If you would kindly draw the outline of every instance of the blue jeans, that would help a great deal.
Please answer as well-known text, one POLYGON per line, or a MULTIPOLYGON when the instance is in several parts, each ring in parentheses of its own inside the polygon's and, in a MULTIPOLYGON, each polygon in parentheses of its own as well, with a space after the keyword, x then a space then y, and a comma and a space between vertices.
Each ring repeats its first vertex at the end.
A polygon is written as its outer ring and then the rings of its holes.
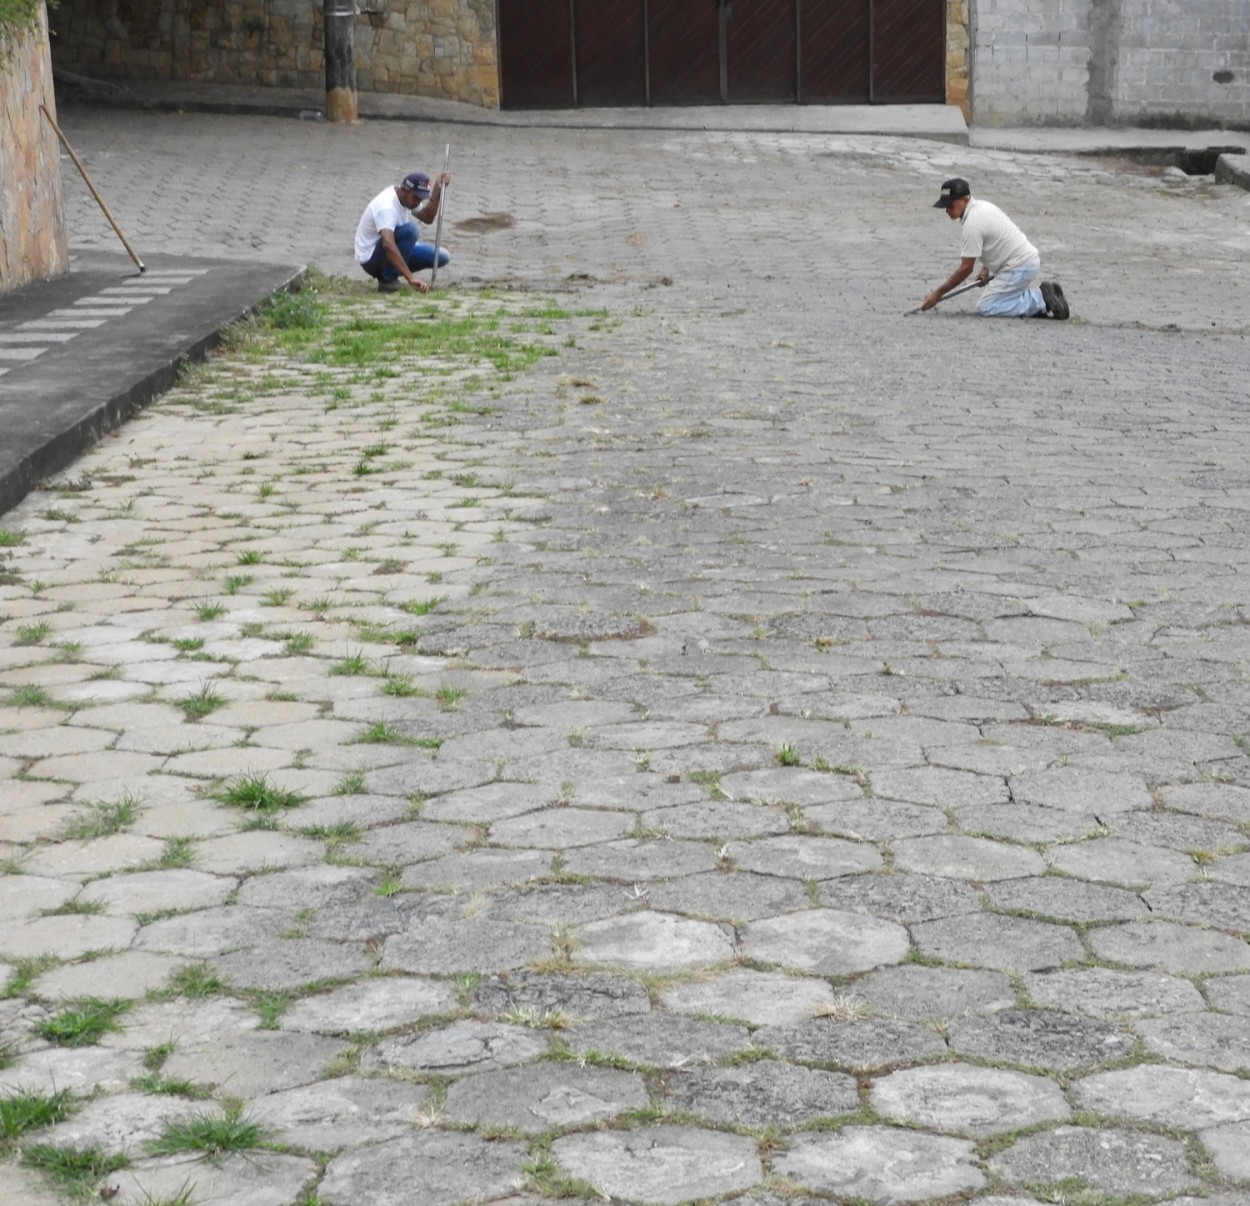
MULTIPOLYGON (((420 241, 415 223, 404 223, 394 229, 394 236, 396 245, 411 272, 434 267, 434 246, 420 241)), ((393 281, 401 275, 388 258, 383 242, 380 238, 371 258, 361 265, 367 274, 383 282, 393 281)), ((449 263, 450 255, 445 248, 440 247, 438 264, 440 268, 449 263)))
POLYGON ((977 306, 978 313, 984 316, 1001 316, 1028 317, 1047 312, 1040 289, 1034 283, 1040 272, 1040 260, 1035 260, 1021 268, 997 274, 986 286, 977 306))

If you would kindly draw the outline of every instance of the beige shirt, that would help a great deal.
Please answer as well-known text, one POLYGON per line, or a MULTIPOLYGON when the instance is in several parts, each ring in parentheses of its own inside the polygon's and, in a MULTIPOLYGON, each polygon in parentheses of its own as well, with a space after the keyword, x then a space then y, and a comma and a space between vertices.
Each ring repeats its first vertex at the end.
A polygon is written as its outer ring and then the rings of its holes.
POLYGON ((980 259, 984 267, 993 275, 1023 267, 1039 259, 1039 253, 1022 232, 1000 208, 987 201, 970 198, 960 221, 962 228, 961 257, 980 259))

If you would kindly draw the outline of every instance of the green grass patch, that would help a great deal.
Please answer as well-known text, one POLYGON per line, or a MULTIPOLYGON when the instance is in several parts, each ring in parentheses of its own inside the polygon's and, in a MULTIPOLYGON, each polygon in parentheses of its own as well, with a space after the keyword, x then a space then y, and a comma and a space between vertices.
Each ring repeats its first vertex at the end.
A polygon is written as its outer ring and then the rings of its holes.
POLYGON ((105 1034, 122 1032, 118 1018, 131 1008, 131 1002, 122 1000, 104 1000, 96 998, 84 998, 50 1017, 40 1027, 40 1036, 57 1046, 78 1047, 96 1044, 105 1034))
POLYGON ((96 1148, 63 1148, 40 1144, 26 1147, 22 1153, 22 1164, 37 1171, 57 1190, 71 1201, 82 1202, 98 1198, 97 1188, 103 1179, 130 1164, 128 1157, 120 1153, 106 1153, 96 1148))
POLYGON ((27 1090, 18 1090, 0 1096, 0 1149, 32 1131, 55 1124, 70 1116, 75 1107, 75 1101, 69 1090, 60 1090, 50 1095, 27 1090))
POLYGON ((248 774, 227 782, 223 787, 212 793, 212 797, 221 803, 255 812, 270 813, 297 807, 305 802, 305 798, 297 792, 280 788, 270 783, 266 774, 248 774))
POLYGON ((147 1141, 146 1148, 152 1155, 171 1155, 189 1152, 197 1152, 214 1158, 230 1152, 246 1151, 262 1147, 267 1143, 266 1133, 261 1124, 244 1116, 241 1107, 230 1107, 217 1114, 204 1113, 171 1122, 157 1139, 147 1141))
POLYGON ((139 810, 139 801, 127 795, 120 801, 109 803, 91 803, 86 806, 86 811, 72 818, 65 826, 63 837, 68 840, 90 840, 122 832, 135 820, 139 810))

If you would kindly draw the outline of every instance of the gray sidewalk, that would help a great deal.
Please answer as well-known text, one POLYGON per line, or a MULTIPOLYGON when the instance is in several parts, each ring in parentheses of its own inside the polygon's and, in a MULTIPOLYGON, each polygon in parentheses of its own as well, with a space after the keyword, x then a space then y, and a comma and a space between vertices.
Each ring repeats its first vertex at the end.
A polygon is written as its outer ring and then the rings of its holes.
MULTIPOLYGON (((834 132, 544 129, 391 121, 339 128, 282 117, 66 109, 62 124, 144 257, 306 265, 351 276, 350 233, 371 192, 454 143, 448 267, 432 300, 360 292, 361 320, 497 312, 503 331, 553 352, 505 380, 414 353, 384 379, 326 363, 229 361, 168 395, 0 519, 0 983, 0 1093, 72 1091, 77 1113, 18 1139, 130 1160, 87 1185, 121 1206, 178 1198, 241 1206, 684 1204, 1159 1202, 1246 1206, 1250 1181, 1250 689, 1247 685, 1247 195, 1228 184, 1107 157, 834 132), (1018 218, 1072 298, 1071 322, 980 322, 960 303, 904 317, 955 262, 954 228, 931 205, 941 178, 959 173, 1018 218), (208 1159, 146 1146, 238 1104, 275 1147, 208 1159), (66 1008, 96 998, 115 1028, 70 1047, 66 1008)), ((0 1202, 47 1206, 58 1199, 12 1149, 0 1152, 0 1202)), ((87 197, 69 193, 78 253, 114 253, 87 197)))

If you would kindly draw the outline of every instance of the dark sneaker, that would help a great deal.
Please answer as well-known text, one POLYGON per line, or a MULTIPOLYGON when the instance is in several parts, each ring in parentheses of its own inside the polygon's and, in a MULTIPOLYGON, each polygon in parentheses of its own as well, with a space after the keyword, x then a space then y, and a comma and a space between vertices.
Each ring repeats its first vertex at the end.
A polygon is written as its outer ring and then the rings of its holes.
POLYGON ((1049 317, 1063 321, 1069 317, 1070 310, 1061 285, 1057 282, 1042 281, 1040 288, 1049 317))
POLYGON ((401 278, 397 277, 390 280, 380 280, 378 286, 378 292, 389 293, 400 291, 404 287, 405 283, 401 278))

